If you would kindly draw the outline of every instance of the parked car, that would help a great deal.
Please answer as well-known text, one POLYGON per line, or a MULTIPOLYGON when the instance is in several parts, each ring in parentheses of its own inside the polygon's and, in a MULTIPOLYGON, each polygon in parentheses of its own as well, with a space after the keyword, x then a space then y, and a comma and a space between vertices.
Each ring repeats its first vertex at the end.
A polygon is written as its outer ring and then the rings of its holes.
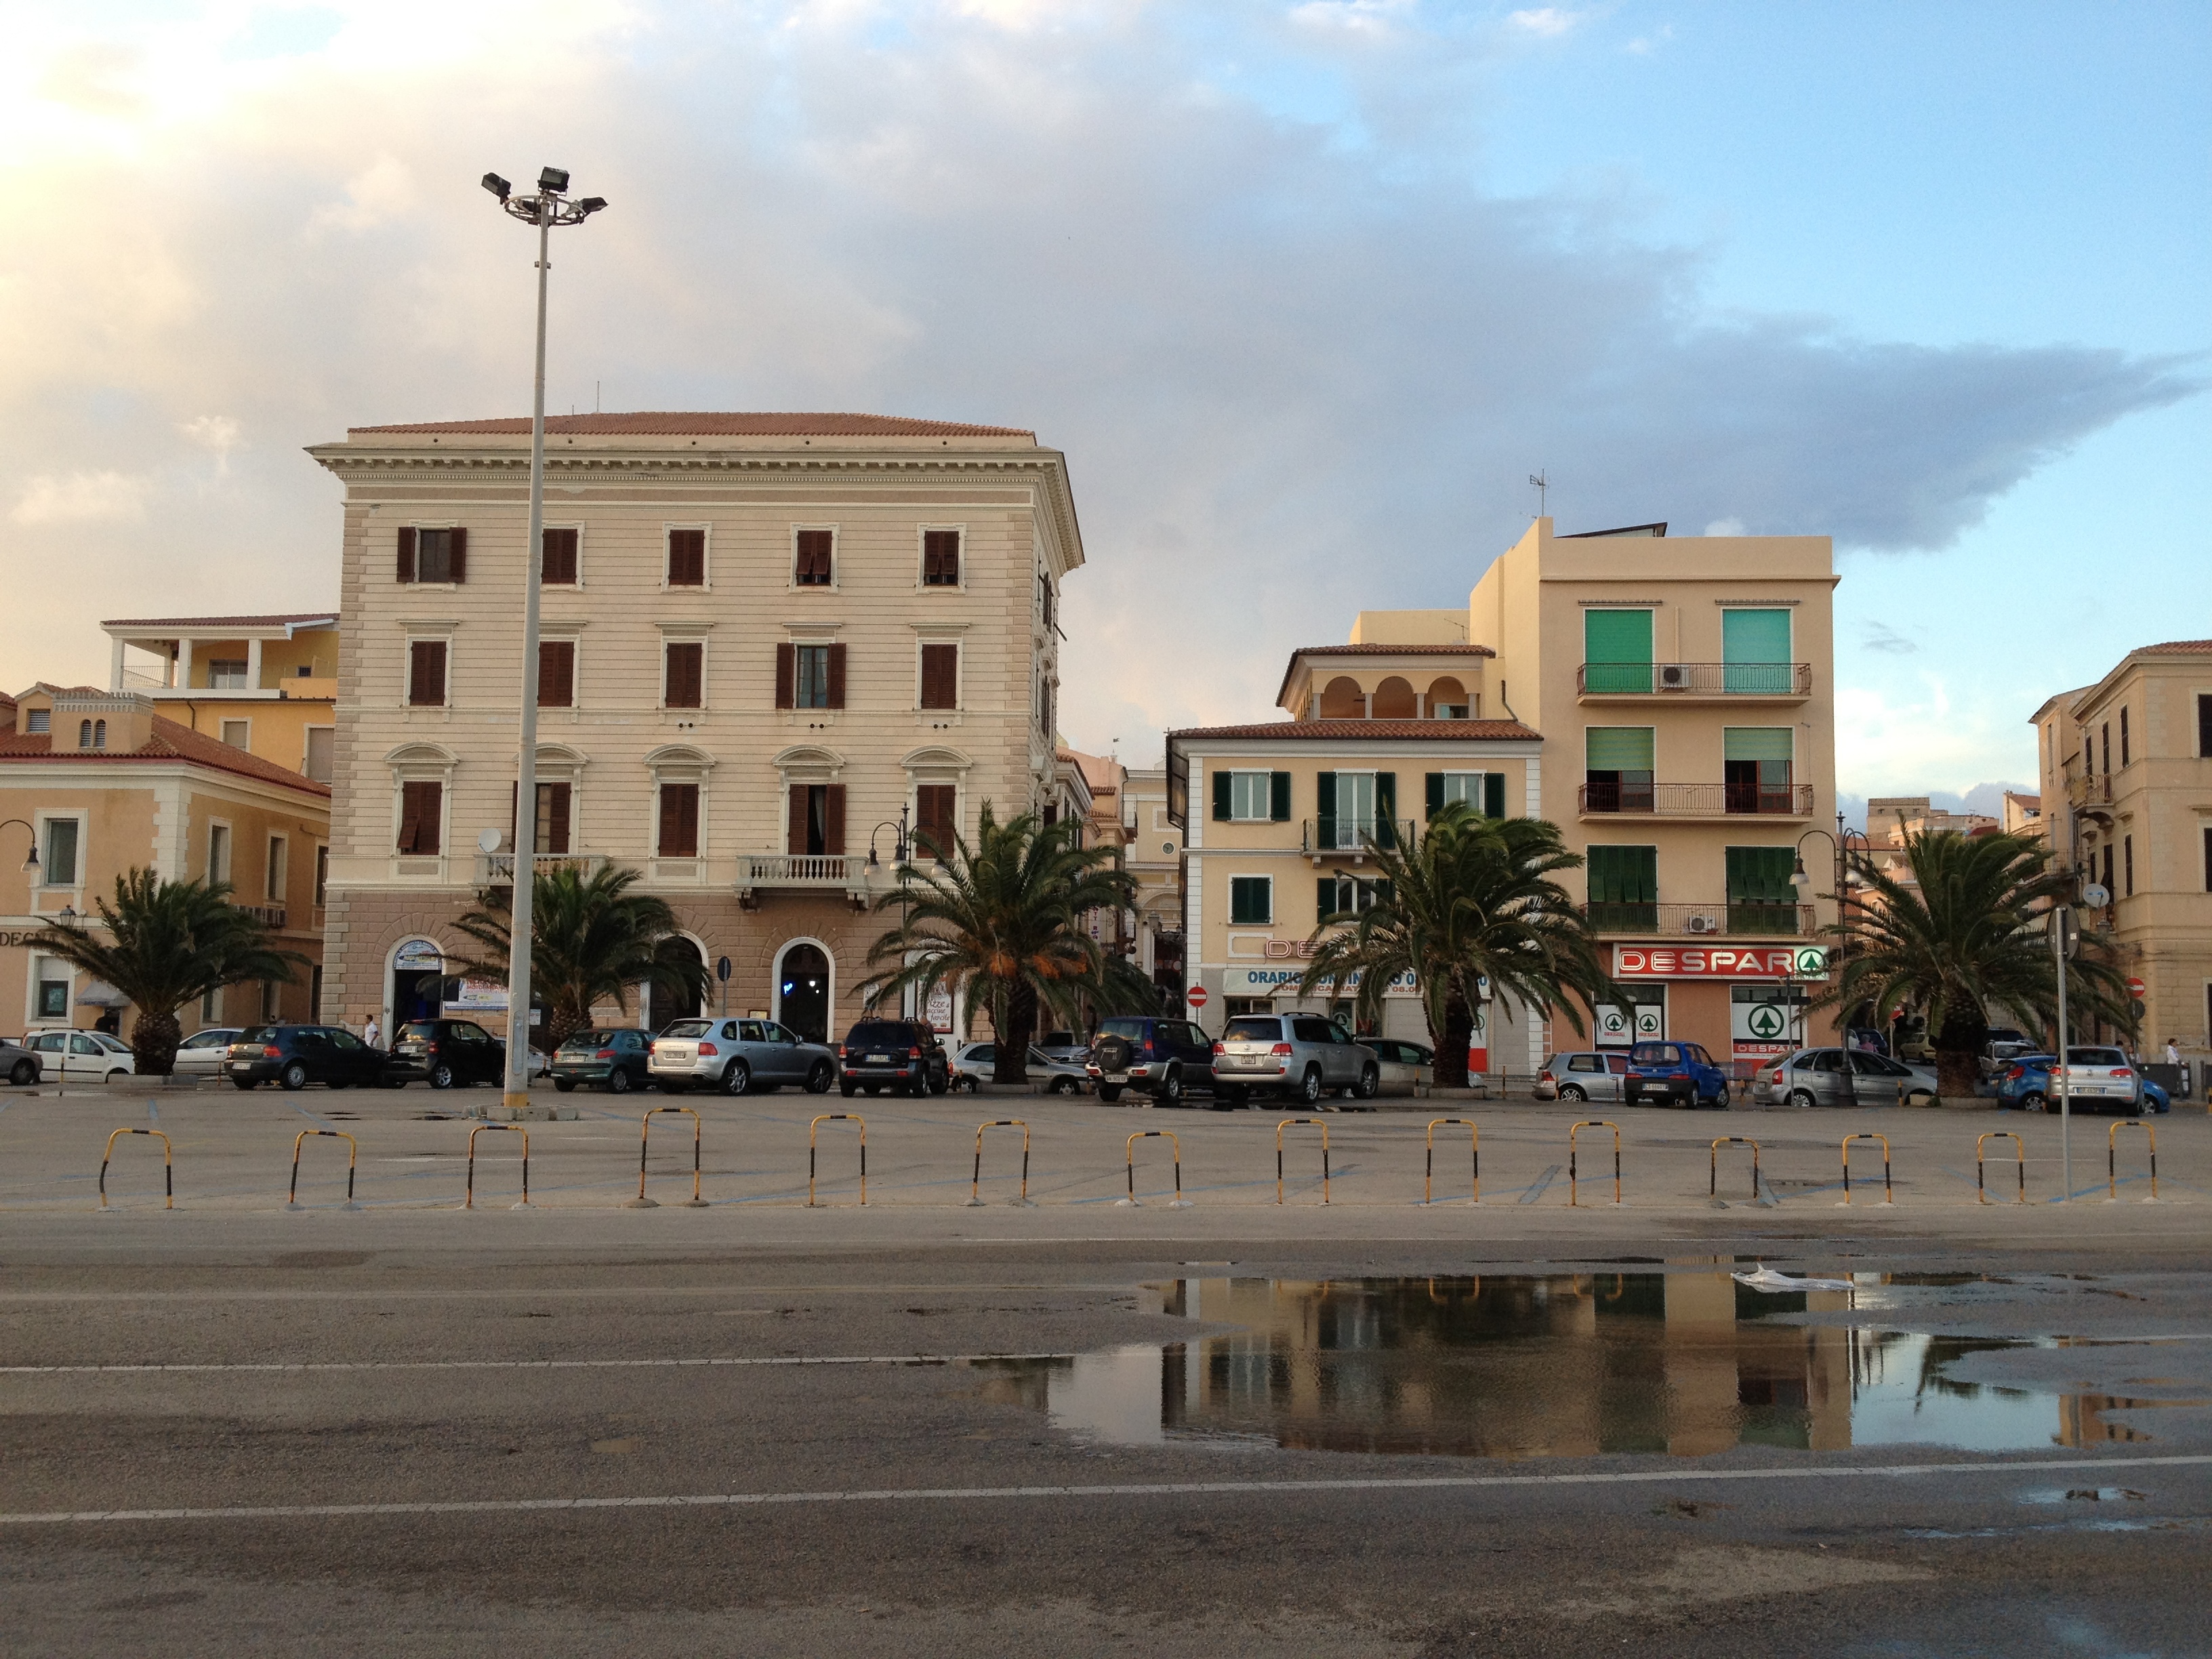
MULTIPOLYGON (((1082 1061, 1054 1058, 1049 1052, 1033 1043, 1027 1050, 1026 1069, 1030 1077, 1043 1083, 1048 1093, 1068 1095, 1082 1093, 1088 1078, 1082 1061)), ((991 1041, 963 1044, 952 1054, 950 1062, 953 1086, 977 1093, 982 1083, 990 1081, 995 1067, 996 1044, 991 1041)))
MULTIPOLYGON (((2121 1048, 2100 1046, 2069 1047, 2065 1068, 2069 1109, 2087 1113, 2109 1110, 2124 1115, 2138 1109, 2147 1081, 2121 1048)), ((1999 1079, 1996 1097, 2000 1109, 2014 1108, 2033 1112, 2058 1109, 2052 1081, 2055 1056, 2048 1053, 2018 1055, 1999 1079)))
POLYGON ((38 1057, 27 1048, 12 1040, 0 1039, 0 1075, 15 1086, 28 1086, 40 1081, 40 1064, 38 1057))
POLYGON ((1624 1083, 1624 1103, 1635 1106, 1655 1096, 1663 1104, 1726 1109, 1729 1079, 1701 1044, 1687 1041, 1670 1040, 1637 1042, 1629 1051, 1630 1067, 1624 1083))
POLYGON ((853 1027, 837 1052, 840 1093, 849 1098, 857 1090, 872 1096, 886 1088, 917 1096, 945 1093, 951 1085, 950 1062, 941 1042, 927 1022, 917 1020, 862 1019, 853 1027))
POLYGON ((1617 1102, 1624 1099, 1624 1087, 1629 1067, 1629 1055, 1626 1050, 1614 1050, 1559 1053, 1545 1059, 1532 1093, 1538 1099, 1556 1099, 1566 1102, 1617 1102))
POLYGON ((664 1092, 682 1093, 694 1088, 719 1090, 740 1096, 756 1089, 767 1093, 786 1085, 801 1085, 812 1093, 825 1093, 838 1075, 837 1056, 824 1044, 808 1042, 773 1020, 746 1018, 693 1018, 674 1021, 651 1040, 648 1076, 664 1092))
POLYGON ((235 1087, 245 1091, 272 1079, 289 1091, 298 1091, 316 1081, 337 1090, 350 1086, 373 1086, 386 1083, 389 1053, 369 1046, 343 1028, 307 1024, 276 1024, 245 1029, 228 1049, 223 1070, 235 1087))
POLYGON ((1150 1094, 1157 1106, 1180 1106, 1192 1091, 1215 1092, 1214 1044, 1199 1027, 1187 1021, 1163 1018, 1117 1016, 1102 1022, 1085 1065, 1086 1074, 1096 1083, 1099 1099, 1111 1104, 1130 1088, 1150 1094))
POLYGON ((1751 1097, 1762 1104, 1797 1106, 1801 1108, 1899 1103, 1899 1087, 1903 1085, 1906 1103, 1916 1097, 1939 1095, 1937 1075, 1932 1066, 1917 1066, 1866 1051, 1827 1048, 1808 1048, 1759 1065, 1752 1082, 1751 1097))
POLYGON ((2148 1115, 2162 1115, 2170 1112, 2171 1107, 2170 1097, 2165 1088, 2154 1080, 2146 1076, 2142 1078, 2142 1097, 2137 1109, 2139 1113, 2148 1115))
POLYGON ((1055 1062, 1072 1062, 1079 1066, 1088 1057, 1090 1044, 1073 1033, 1066 1031, 1048 1031, 1036 1039, 1035 1047, 1055 1062))
POLYGON ((1273 1095, 1310 1106, 1332 1091, 1364 1100, 1374 1097, 1381 1086, 1379 1056, 1331 1020, 1316 1014, 1235 1015, 1226 1023, 1222 1039, 1212 1045, 1212 1057, 1217 1098, 1224 1107, 1240 1105, 1255 1095, 1273 1095))
POLYGON ((1370 1036, 1359 1041, 1376 1054, 1380 1068, 1380 1092, 1386 1094, 1409 1094, 1418 1086, 1434 1084, 1434 1052, 1423 1045, 1406 1040, 1370 1036))
POLYGON ((390 1058, 389 1076, 398 1084, 422 1080, 435 1091, 483 1084, 501 1085, 506 1076, 506 1044, 471 1019, 437 1018, 406 1022, 398 1029, 390 1058))
POLYGON ((1854 1026, 1847 1029, 1844 1035, 1844 1046, 1856 1050, 1875 1053, 1887 1056, 1890 1054, 1890 1042, 1887 1035, 1875 1028, 1854 1026))
POLYGON ((115 1037, 94 1030, 52 1030, 32 1033, 21 1045, 39 1061, 40 1081, 57 1083, 112 1081, 135 1074, 135 1060, 131 1050, 115 1037))
POLYGON ((241 1028, 207 1028, 193 1034, 180 1043, 174 1057, 173 1071, 179 1075, 216 1076, 222 1073, 229 1048, 241 1036, 241 1028))
POLYGON ((552 1057, 549 1072, 556 1091, 569 1092, 580 1085, 603 1088, 617 1094, 649 1085, 652 1034, 637 1027, 582 1030, 571 1034, 552 1057))

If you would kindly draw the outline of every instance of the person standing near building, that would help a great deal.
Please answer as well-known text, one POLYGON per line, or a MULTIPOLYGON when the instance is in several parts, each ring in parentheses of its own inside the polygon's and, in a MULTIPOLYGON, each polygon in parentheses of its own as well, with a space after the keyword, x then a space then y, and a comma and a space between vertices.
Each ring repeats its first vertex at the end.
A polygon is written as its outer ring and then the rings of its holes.
POLYGON ((2180 1053, 2175 1038, 2170 1036, 2166 1040, 2164 1061, 2167 1066, 2179 1066, 2182 1062, 2180 1053))
POLYGON ((382 1044, 382 1032, 376 1012, 373 1010, 366 1015, 362 1028, 362 1040, 369 1048, 380 1048, 382 1044))

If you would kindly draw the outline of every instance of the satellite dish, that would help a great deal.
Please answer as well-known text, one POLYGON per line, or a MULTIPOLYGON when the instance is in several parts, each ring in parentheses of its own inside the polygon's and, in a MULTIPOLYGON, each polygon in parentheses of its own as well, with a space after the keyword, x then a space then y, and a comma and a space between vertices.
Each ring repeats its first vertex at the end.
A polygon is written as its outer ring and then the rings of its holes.
POLYGON ((2081 895, 2084 905, 2091 908, 2103 908, 2111 902, 2111 895, 2108 890, 2100 884, 2092 883, 2083 888, 2081 895))
POLYGON ((505 838, 503 833, 494 828, 488 828, 480 832, 477 842, 480 851, 487 854, 495 854, 499 850, 505 838))

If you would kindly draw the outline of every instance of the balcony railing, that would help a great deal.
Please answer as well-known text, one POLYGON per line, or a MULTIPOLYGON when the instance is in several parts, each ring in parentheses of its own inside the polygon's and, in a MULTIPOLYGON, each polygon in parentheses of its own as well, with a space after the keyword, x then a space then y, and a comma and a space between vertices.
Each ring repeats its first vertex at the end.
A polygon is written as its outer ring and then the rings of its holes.
POLYGON ((866 886, 866 857, 845 854, 744 854, 738 858, 735 886, 741 894, 765 888, 816 890, 860 890, 866 886))
MULTIPOLYGON (((532 854, 534 873, 544 874, 557 869, 574 869, 583 880, 590 880, 608 863, 605 855, 586 854, 532 854)), ((479 854, 476 861, 476 878, 477 885, 513 884, 517 856, 513 854, 479 854)))
POLYGON ((1308 856, 1335 855, 1364 856, 1376 850, 1410 845, 1418 839, 1418 826, 1411 820, 1379 819, 1372 817, 1342 816, 1328 818, 1311 818, 1302 821, 1302 851, 1308 856))
POLYGON ((256 918, 270 929, 283 930, 286 926, 288 915, 287 908, 281 904, 265 904, 240 903, 234 902, 234 907, 256 918))
POLYGON ((2069 805, 2077 809, 2094 805, 2110 805, 2112 799, 2112 780, 2110 773, 2087 777, 2069 774, 2066 780, 2069 805))
POLYGON ((1601 934, 1629 934, 1659 937, 1808 937, 1817 929, 1815 907, 1793 902, 1727 902, 1701 904, 1592 901, 1581 907, 1593 930, 1601 934))
POLYGON ((1683 696, 1742 699, 1802 699, 1811 696, 1813 673, 1810 663, 1738 664, 1692 663, 1689 664, 1585 664, 1577 668, 1577 694, 1584 698, 1683 696))
POLYGON ((1578 812, 1584 817, 1605 815, 1679 817, 1766 816, 1808 818, 1814 811, 1814 790, 1811 785, 1768 786, 1717 784, 1624 783, 1590 783, 1578 789, 1578 812))

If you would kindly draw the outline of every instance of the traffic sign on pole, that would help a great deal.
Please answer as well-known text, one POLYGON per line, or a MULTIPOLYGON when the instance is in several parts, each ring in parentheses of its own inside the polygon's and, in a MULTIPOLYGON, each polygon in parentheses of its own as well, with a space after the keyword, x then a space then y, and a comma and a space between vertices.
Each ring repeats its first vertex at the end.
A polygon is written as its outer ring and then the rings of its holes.
POLYGON ((1187 994, 1187 998, 1191 1006, 1195 1009, 1203 1008, 1209 1000, 1209 993, 1201 986, 1191 987, 1187 994))

